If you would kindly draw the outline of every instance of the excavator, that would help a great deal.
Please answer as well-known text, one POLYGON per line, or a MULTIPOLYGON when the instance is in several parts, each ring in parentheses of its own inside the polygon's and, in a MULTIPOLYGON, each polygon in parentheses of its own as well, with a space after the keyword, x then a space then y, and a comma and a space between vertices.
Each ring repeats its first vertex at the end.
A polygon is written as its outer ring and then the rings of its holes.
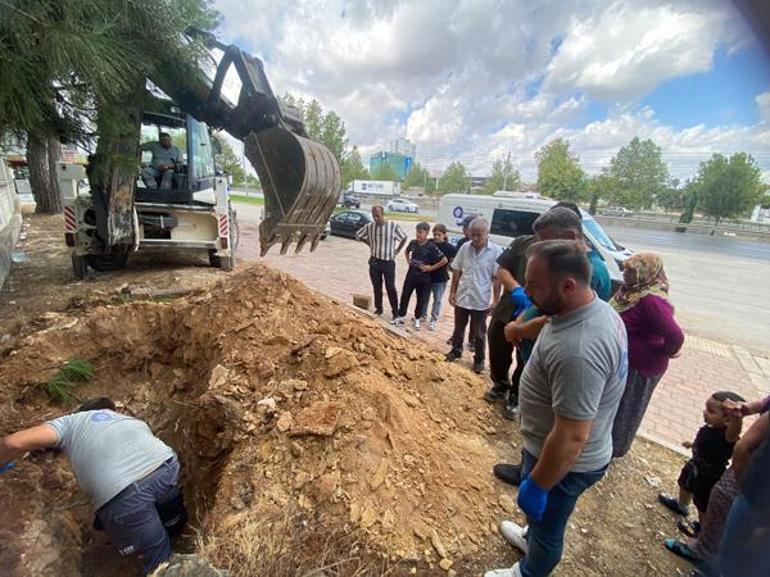
POLYGON ((189 28, 185 36, 210 51, 222 51, 212 79, 203 65, 182 77, 178 74, 148 76, 135 105, 131 107, 132 128, 117 134, 100 133, 96 151, 87 166, 71 163, 57 163, 57 175, 64 207, 65 241, 71 250, 74 277, 86 278, 88 266, 96 270, 112 270, 125 266, 129 253, 148 250, 208 251, 211 264, 226 270, 233 269, 238 241, 236 214, 230 205, 227 177, 217 172, 214 162, 217 145, 211 130, 223 130, 244 144, 244 153, 256 171, 263 189, 265 207, 259 233, 262 256, 277 243, 283 255, 294 242, 298 253, 308 243, 312 252, 324 235, 327 222, 337 202, 342 183, 338 161, 326 146, 309 138, 299 111, 284 104, 272 91, 261 61, 234 45, 223 44, 208 32, 189 28), (169 134, 182 153, 174 165, 170 187, 149 186, 140 176, 140 166, 147 162, 140 144, 169 134), (241 85, 236 103, 222 93, 229 71, 234 70, 241 85), (118 155, 132 162, 115 162, 118 155))

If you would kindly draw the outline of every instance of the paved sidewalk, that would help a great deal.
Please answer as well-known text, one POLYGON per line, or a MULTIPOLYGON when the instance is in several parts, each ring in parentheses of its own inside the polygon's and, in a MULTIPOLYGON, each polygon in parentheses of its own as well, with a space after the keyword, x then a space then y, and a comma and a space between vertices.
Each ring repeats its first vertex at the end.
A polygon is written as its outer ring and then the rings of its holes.
MULTIPOLYGON (((702 414, 705 401, 711 393, 720 390, 732 390, 751 400, 770 393, 770 359, 752 356, 745 348, 688 335, 680 357, 672 360, 666 374, 656 390, 642 425, 642 434, 681 451, 681 441, 692 440, 703 421, 702 414)), ((261 260, 294 276, 316 290, 338 300, 351 303, 353 293, 372 294, 368 273, 368 247, 348 239, 330 236, 313 254, 306 250, 298 255, 290 253, 281 257, 276 249, 261 260)), ((451 334, 453 325, 452 308, 446 301, 447 295, 437 330, 413 332, 408 324, 406 333, 425 342, 438 351, 446 352, 450 349, 446 342, 451 334)), ((239 251, 244 260, 259 261, 258 231, 256 222, 246 221, 241 223, 241 244, 239 251)), ((397 260, 397 286, 399 294, 406 270, 406 262, 400 254, 397 260)), ((470 365, 472 353, 466 352, 462 361, 470 365)), ((405 229, 412 237, 412 224, 404 223, 405 229)), ((384 319, 390 319, 386 297, 384 319)))

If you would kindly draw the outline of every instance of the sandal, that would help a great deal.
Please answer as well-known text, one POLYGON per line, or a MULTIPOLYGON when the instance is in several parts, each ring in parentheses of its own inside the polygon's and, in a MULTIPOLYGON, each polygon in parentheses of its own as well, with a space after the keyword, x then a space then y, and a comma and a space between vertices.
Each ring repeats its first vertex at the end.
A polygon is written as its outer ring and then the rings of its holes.
POLYGON ((689 561, 694 562, 699 561, 700 559, 699 555, 687 544, 676 539, 669 538, 664 541, 665 547, 670 551, 676 555, 689 561))
POLYGON ((677 523, 677 527, 682 533, 691 538, 696 539, 700 533, 701 529, 701 525, 699 521, 695 521, 689 522, 685 520, 681 520, 677 523))

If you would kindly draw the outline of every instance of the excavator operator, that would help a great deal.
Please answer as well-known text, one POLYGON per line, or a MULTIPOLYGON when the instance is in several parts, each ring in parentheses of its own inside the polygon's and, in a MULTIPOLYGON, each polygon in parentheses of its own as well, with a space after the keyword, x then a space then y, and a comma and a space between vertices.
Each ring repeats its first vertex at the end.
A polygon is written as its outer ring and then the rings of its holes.
POLYGON ((159 135, 159 141, 152 141, 141 144, 140 149, 150 151, 152 156, 149 166, 142 169, 141 174, 144 182, 148 189, 153 189, 170 190, 173 186, 173 176, 176 169, 182 162, 180 149, 172 144, 171 136, 167 133, 161 132, 159 135))

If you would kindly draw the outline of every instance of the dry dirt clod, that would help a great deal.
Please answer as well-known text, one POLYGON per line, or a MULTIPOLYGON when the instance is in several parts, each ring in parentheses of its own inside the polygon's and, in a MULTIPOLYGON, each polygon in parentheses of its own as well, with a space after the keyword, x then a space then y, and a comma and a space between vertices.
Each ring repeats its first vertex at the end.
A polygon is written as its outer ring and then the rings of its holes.
POLYGON ((436 530, 437 529, 432 529, 430 535, 431 543, 436 552, 442 559, 447 557, 447 553, 443 543, 440 538, 436 530))

